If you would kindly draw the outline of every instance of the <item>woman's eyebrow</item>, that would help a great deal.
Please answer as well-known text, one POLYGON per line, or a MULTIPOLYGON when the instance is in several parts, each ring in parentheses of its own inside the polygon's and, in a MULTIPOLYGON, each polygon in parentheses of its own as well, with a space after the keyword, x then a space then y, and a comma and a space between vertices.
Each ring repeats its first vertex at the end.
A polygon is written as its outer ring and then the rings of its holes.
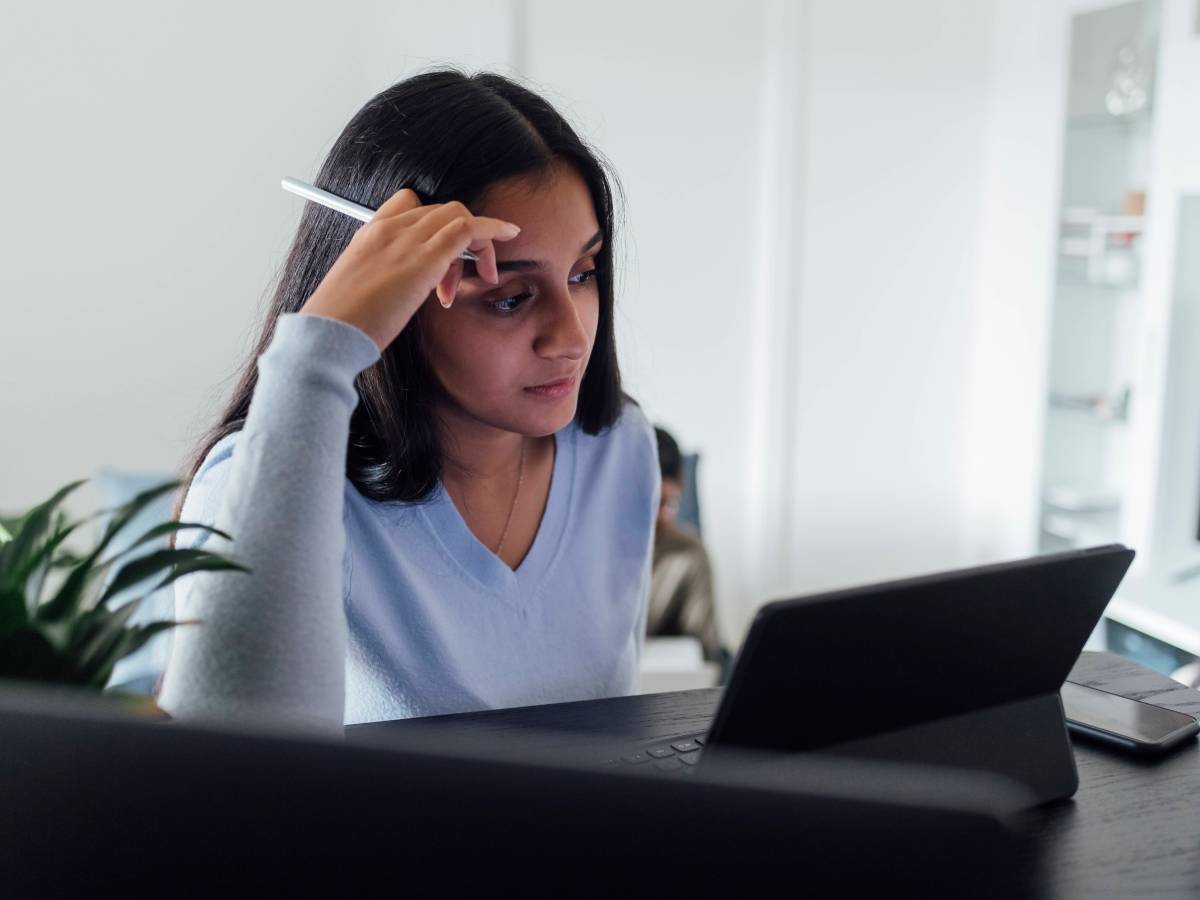
MULTIPOLYGON (((537 270, 541 268, 540 262, 535 260, 507 260, 497 262, 497 271, 500 273, 514 271, 522 271, 537 270)), ((603 231, 600 230, 582 246, 579 252, 580 257, 600 243, 603 237, 603 231)), ((470 270, 464 272, 464 277, 470 277, 475 275, 473 264, 464 262, 464 266, 472 266, 470 270)))

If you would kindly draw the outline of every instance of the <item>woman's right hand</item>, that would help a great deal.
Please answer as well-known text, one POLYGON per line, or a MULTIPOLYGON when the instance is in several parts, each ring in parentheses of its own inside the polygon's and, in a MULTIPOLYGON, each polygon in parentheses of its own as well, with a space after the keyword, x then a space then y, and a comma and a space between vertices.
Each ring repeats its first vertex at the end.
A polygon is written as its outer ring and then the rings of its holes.
POLYGON ((444 308, 452 304, 463 269, 460 255, 466 248, 476 253, 478 275, 495 284, 498 280, 493 242, 510 240, 520 232, 519 226, 498 219, 474 215, 458 201, 422 206, 416 193, 406 187, 390 197, 356 233, 299 312, 338 319, 355 326, 373 338, 382 352, 401 332, 434 290, 444 308))

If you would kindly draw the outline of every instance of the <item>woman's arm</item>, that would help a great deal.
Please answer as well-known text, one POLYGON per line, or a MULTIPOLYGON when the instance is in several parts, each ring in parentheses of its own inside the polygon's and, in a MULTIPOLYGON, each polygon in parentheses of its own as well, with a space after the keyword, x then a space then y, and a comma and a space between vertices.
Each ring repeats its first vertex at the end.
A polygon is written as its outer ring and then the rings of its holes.
POLYGON ((232 544, 213 534, 205 547, 228 555, 253 571, 196 573, 180 580, 176 606, 177 619, 203 619, 203 623, 173 629, 173 647, 158 704, 179 720, 276 721, 340 734, 344 720, 344 670, 347 639, 341 585, 345 533, 343 519, 346 456, 350 418, 358 400, 353 384, 355 377, 381 356, 376 341, 351 324, 317 315, 288 313, 279 318, 272 342, 258 360, 259 380, 218 501, 214 524, 234 538, 232 544))
POLYGON ((176 627, 172 657, 158 703, 177 718, 278 720, 341 733, 344 723, 344 671, 347 640, 341 589, 341 564, 345 541, 342 511, 349 422, 357 400, 353 378, 380 356, 435 291, 444 306, 452 305, 462 271, 459 255, 468 248, 477 253, 479 274, 498 284, 493 241, 511 240, 521 229, 502 220, 475 216, 460 202, 422 206, 415 191, 403 188, 386 201, 368 223, 359 228, 298 313, 280 316, 272 343, 259 359, 259 377, 214 523, 235 538, 233 545, 214 535, 209 546, 249 566, 254 572, 201 573, 176 605, 179 618, 201 618, 204 624, 176 627))

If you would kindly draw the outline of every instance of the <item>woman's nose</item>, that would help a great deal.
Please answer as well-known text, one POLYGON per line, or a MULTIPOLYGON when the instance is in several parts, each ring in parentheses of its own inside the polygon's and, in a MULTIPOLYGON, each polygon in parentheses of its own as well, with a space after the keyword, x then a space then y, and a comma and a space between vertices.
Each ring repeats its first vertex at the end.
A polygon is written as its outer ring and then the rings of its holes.
POLYGON ((538 354, 548 358, 582 359, 588 351, 588 333, 580 316, 578 306, 566 288, 556 292, 543 307, 545 313, 534 348, 538 354))

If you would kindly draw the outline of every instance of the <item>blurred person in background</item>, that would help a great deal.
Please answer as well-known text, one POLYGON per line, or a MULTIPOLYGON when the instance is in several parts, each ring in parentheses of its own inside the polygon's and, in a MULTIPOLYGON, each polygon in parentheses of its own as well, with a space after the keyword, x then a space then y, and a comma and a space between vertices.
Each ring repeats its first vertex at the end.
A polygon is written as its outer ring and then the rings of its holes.
POLYGON ((700 640, 706 660, 724 663, 728 655, 721 647, 717 631, 713 590, 713 579, 709 555, 700 537, 690 529, 677 521, 680 498, 684 490, 682 453, 676 440, 664 429, 655 426, 662 483, 660 503, 656 522, 647 626, 647 636, 690 636, 700 640))

